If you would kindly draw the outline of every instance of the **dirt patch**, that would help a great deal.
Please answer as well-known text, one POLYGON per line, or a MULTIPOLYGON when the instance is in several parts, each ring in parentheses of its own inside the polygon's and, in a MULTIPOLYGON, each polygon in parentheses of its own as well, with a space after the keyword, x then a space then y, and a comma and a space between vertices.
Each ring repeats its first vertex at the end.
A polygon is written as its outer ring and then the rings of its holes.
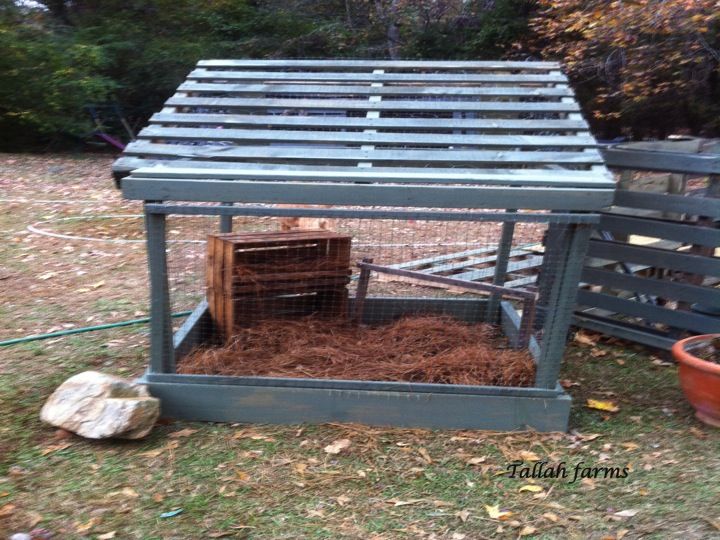
POLYGON ((507 386, 530 386, 534 381, 535 369, 533 359, 527 351, 510 349, 496 326, 485 324, 467 324, 445 316, 414 316, 401 319, 391 324, 374 327, 357 326, 310 317, 294 320, 268 320, 240 330, 226 347, 205 348, 192 353, 180 363, 179 372, 186 374, 327 378, 357 380, 398 381, 452 384, 507 386))

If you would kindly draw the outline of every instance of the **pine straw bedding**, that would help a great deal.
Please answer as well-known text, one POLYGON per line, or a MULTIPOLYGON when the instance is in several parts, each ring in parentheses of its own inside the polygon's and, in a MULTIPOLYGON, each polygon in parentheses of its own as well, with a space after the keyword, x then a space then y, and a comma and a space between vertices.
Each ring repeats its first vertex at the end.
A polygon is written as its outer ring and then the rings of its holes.
POLYGON ((511 349, 497 327, 489 324, 468 324, 447 316, 407 316, 390 324, 379 326, 357 326, 314 317, 307 317, 295 320, 279 319, 262 321, 250 327, 240 329, 226 346, 196 349, 179 363, 178 372, 184 374, 284 377, 330 379, 419 382, 430 383, 504 386, 532 386, 536 367, 528 351, 511 349))

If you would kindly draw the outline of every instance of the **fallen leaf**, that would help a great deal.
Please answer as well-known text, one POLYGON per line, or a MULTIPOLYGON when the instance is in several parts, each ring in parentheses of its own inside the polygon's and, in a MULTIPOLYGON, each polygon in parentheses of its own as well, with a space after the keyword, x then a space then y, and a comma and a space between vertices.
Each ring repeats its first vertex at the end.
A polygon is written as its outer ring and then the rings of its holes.
POLYGON ((171 438, 175 439, 183 437, 188 437, 198 431, 197 429, 186 428, 181 430, 180 430, 169 434, 168 437, 171 438))
POLYGON ((433 461, 431 457, 426 449, 422 447, 418 448, 418 452, 424 461, 428 464, 432 464, 433 461))
POLYGON ((139 456, 150 458, 154 458, 160 456, 164 451, 163 447, 159 449, 153 450, 151 450, 139 453, 139 456))
POLYGON ((639 448, 639 445, 635 443, 631 442, 624 442, 626 443, 621 443, 621 447, 622 445, 627 451, 631 451, 635 450, 639 448))
POLYGON ((590 353, 592 357, 603 357, 607 355, 609 353, 605 350, 597 348, 593 348, 590 353))
POLYGON ((152 498, 154 501, 159 503, 163 501, 165 497, 164 496, 164 495, 160 493, 157 493, 153 494, 152 498))
POLYGON ((499 505, 485 505, 485 509, 491 519, 505 520, 512 516, 512 512, 508 511, 502 511, 499 509, 499 505))
POLYGON ((594 346, 597 341, 597 337, 592 337, 586 334, 581 332, 577 332, 574 337, 574 341, 581 344, 590 346, 594 346))
POLYGON ((224 532, 212 532, 207 535, 210 538, 221 538, 226 537, 233 536, 237 533, 229 532, 231 531, 228 531, 224 532))
POLYGON ((27 527, 28 529, 32 529, 41 522, 44 520, 43 516, 37 512, 31 511, 26 512, 28 518, 27 527))
POLYGON ((622 529, 618 531, 615 536, 615 540, 621 540, 628 534, 629 530, 630 529, 622 529))
POLYGON ((351 498, 346 495, 341 495, 335 498, 335 499, 340 506, 344 506, 350 502, 351 502, 351 498))
POLYGON ((110 532, 98 535, 96 540, 110 540, 116 537, 116 531, 110 531, 110 532))
POLYGON ((630 510, 625 510, 617 512, 616 511, 613 515, 617 517, 634 517, 639 511, 640 510, 632 509, 628 509, 630 510))
POLYGON ((520 532, 519 533, 519 537, 534 535, 537 531, 537 529, 533 527, 529 526, 524 526, 520 532))
POLYGON ((94 517, 85 523, 77 525, 75 529, 77 533, 84 533, 89 531, 95 526, 101 522, 101 519, 98 517, 94 517))
POLYGON ((538 461, 541 459, 540 458, 535 452, 523 450, 519 452, 520 459, 524 461, 538 461))
POLYGON ((598 410, 610 412, 618 412, 620 409, 614 402, 610 401, 606 401, 591 399, 587 399, 586 405, 588 408, 598 410))
POLYGON ((305 475, 308 465, 305 463, 298 462, 293 464, 293 468, 295 472, 301 475, 305 475))
POLYGON ((419 499, 407 500, 407 501, 391 499, 387 502, 393 504, 394 507, 398 507, 412 505, 420 503, 425 501, 423 499, 419 499))
POLYGON ((470 513, 468 510, 462 510, 454 514, 464 523, 469 519, 470 513))
POLYGON ((62 443, 50 445, 46 447, 41 450, 41 455, 45 456, 52 453, 69 448, 73 443, 62 443))
POLYGON ((523 492, 531 492, 536 493, 541 492, 545 489, 542 486, 534 484, 528 484, 521 486, 518 491, 523 492))
POLYGON ((237 470, 239 471, 236 471, 236 476, 238 480, 242 482, 246 482, 250 480, 250 475, 246 472, 241 470, 237 470))
POLYGON ((702 439, 707 439, 708 435, 700 429, 694 426, 689 428, 689 432, 694 436, 699 439, 704 440, 702 439))
POLYGON ((336 455, 340 453, 350 447, 351 443, 350 439, 340 439, 328 445, 324 449, 324 451, 329 454, 336 455))
POLYGON ((482 456, 484 457, 474 457, 467 460, 467 464, 470 465, 476 465, 480 464, 485 463, 486 459, 486 457, 482 456))
POLYGON ((542 516, 549 521, 555 523, 559 521, 559 517, 554 513, 550 512, 545 512, 542 516))
POLYGON ((105 286, 105 281, 100 281, 91 285, 92 288, 95 289, 102 287, 104 284, 105 286))
POLYGON ((12 515, 14 512, 16 507, 13 503, 9 503, 0 507, 0 517, 6 517, 12 515))
POLYGON ((466 535, 462 533, 454 532, 451 537, 451 540, 465 540, 467 536, 466 535))
POLYGON ((562 379, 559 381, 560 385, 564 388, 578 387, 582 385, 581 384, 575 381, 573 381, 569 379, 562 379))

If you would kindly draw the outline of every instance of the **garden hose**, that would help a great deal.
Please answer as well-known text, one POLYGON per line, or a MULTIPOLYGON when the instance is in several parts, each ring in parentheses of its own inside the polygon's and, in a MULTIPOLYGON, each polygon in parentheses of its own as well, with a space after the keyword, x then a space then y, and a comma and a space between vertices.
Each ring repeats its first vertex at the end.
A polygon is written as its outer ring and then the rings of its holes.
MULTIPOLYGON (((130 320, 79 328, 75 328, 51 333, 33 335, 1 341, 0 342, 0 347, 9 346, 34 341, 48 339, 87 332, 103 330, 133 325, 140 324, 144 324, 150 321, 149 317, 130 320)), ((184 317, 190 315, 192 311, 184 311, 170 315, 174 318, 184 317)))

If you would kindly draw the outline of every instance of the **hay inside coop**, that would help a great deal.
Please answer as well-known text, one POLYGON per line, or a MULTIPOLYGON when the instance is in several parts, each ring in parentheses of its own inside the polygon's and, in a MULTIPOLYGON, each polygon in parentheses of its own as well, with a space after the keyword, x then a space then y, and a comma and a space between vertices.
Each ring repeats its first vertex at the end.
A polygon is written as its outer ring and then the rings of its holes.
MULTIPOLYGON (((543 249, 540 240, 512 250, 507 285, 492 284, 497 248, 493 236, 503 228, 498 224, 470 224, 406 221, 333 220, 332 225, 338 231, 303 229, 208 235, 205 275, 212 339, 183 358, 177 372, 189 374, 419 382, 423 383, 531 387, 535 376, 535 364, 528 348, 535 316, 535 283, 543 249), (527 335, 511 342, 496 321, 490 322, 481 309, 492 296, 498 301, 518 301, 527 335), (442 301, 466 300, 465 312, 454 313, 442 301)), ((541 226, 526 226, 522 232, 525 241, 542 239, 541 226)))

